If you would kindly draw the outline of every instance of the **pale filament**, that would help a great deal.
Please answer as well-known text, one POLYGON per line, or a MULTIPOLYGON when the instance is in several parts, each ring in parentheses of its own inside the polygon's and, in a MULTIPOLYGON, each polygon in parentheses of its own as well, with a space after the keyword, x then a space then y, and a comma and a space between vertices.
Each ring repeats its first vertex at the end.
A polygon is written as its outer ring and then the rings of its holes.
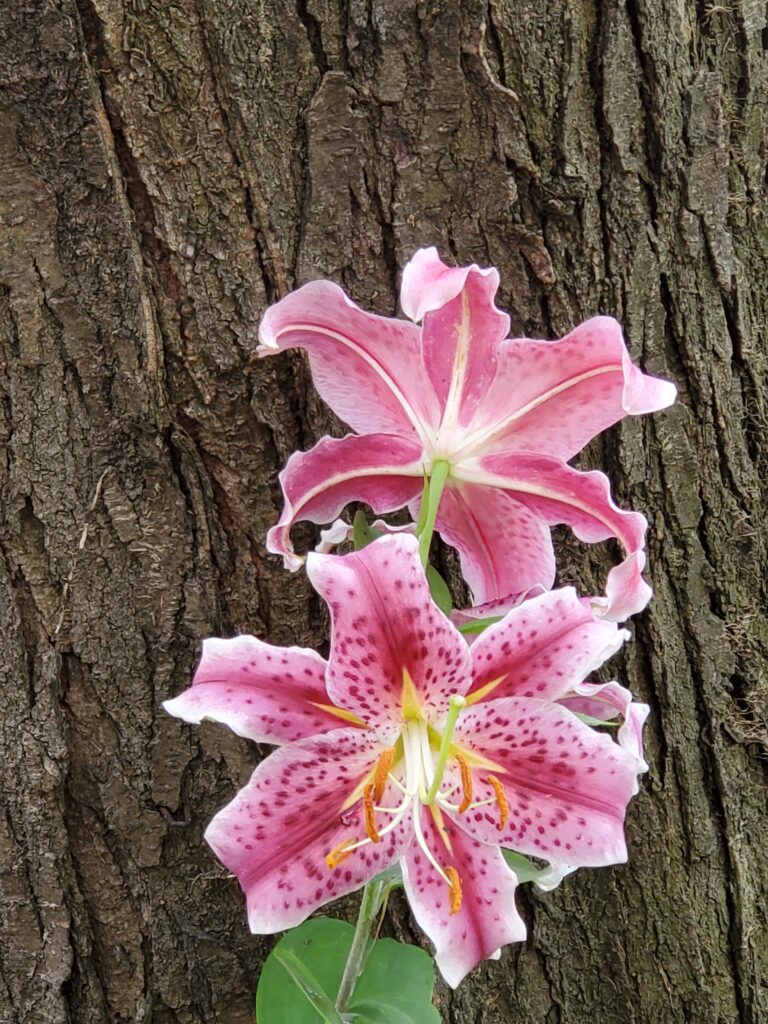
MULTIPOLYGON (((429 849, 420 822, 421 807, 434 778, 434 766, 426 723, 421 721, 407 723, 402 733, 405 768, 405 785, 389 770, 387 778, 405 797, 397 807, 374 805, 373 809, 378 813, 390 815, 393 819, 377 832, 379 841, 397 828, 412 806, 414 834, 417 841, 430 863, 449 887, 450 880, 429 849)), ((362 847, 378 841, 371 836, 342 845, 344 856, 362 847)), ((445 805, 444 798, 454 792, 458 786, 454 785, 444 794, 439 794, 437 798, 445 805)))
POLYGON ((421 824, 421 807, 414 801, 413 827, 416 839, 419 845, 427 858, 434 868, 446 883, 450 888, 451 884, 449 877, 437 861, 430 850, 422 831, 421 824))
POLYGON ((441 865, 428 845, 421 820, 422 808, 435 802, 434 812, 439 822, 440 809, 459 814, 477 808, 499 803, 498 796, 473 802, 471 769, 466 754, 452 753, 448 745, 458 713, 463 705, 461 698, 452 698, 452 720, 440 743, 440 751, 435 750, 426 721, 420 717, 406 720, 401 733, 402 753, 398 763, 394 764, 394 747, 381 754, 372 773, 375 783, 366 782, 363 796, 366 818, 364 838, 357 840, 350 838, 327 856, 329 868, 333 869, 353 851, 378 842, 397 828, 412 809, 413 837, 430 865, 449 888, 452 913, 457 913, 461 904, 461 886, 456 868, 451 865, 441 865), (392 807, 383 806, 380 799, 374 803, 374 784, 379 787, 375 797, 383 795, 385 783, 391 783, 402 796, 400 803, 392 807), (462 779, 441 786, 446 761, 456 760, 462 779), (389 820, 383 828, 378 828, 373 814, 388 816, 389 820), (457 791, 464 796, 459 804, 450 799, 457 791))
MULTIPOLYGON (((467 811, 497 803, 497 801, 495 797, 471 803, 466 809, 467 811)), ((460 805, 443 799, 438 795, 438 801, 443 808, 454 812, 459 812, 460 805)))

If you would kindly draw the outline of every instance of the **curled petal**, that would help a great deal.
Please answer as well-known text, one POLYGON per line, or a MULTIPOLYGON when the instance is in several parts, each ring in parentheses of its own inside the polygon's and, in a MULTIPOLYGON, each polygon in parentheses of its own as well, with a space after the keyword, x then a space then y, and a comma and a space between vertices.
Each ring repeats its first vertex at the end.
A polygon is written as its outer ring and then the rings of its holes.
POLYGON ((340 418, 360 433, 383 431, 426 440, 427 425, 437 423, 438 414, 437 401, 423 364, 419 329, 406 321, 366 313, 349 300, 340 287, 329 281, 315 281, 303 286, 268 309, 261 323, 259 354, 264 356, 298 346, 308 350, 314 383, 319 393, 340 418))
POLYGON ((490 801, 488 806, 467 811, 461 818, 462 827, 482 841, 495 842, 530 856, 578 866, 598 866, 625 862, 626 856, 624 821, 626 806, 635 789, 637 760, 606 735, 594 731, 561 706, 533 699, 510 697, 479 704, 464 711, 456 727, 456 742, 482 759, 474 771, 474 799, 490 801), (494 782, 490 782, 483 763, 493 764, 493 777, 503 786, 507 807, 501 829, 494 782))
POLYGON ((324 437, 309 452, 293 453, 279 477, 285 498, 285 505, 279 521, 267 534, 267 550, 282 555, 287 569, 298 569, 304 560, 295 554, 290 539, 290 529, 297 521, 308 520, 317 523, 331 522, 347 503, 355 500, 364 501, 379 513, 389 512, 404 506, 421 492, 423 484, 423 464, 420 447, 415 443, 393 435, 349 436, 340 439, 324 437))
POLYGON ((346 542, 352 538, 353 534, 353 526, 349 523, 342 519, 337 519, 332 523, 330 527, 320 532, 320 539, 314 550, 320 553, 329 553, 341 544, 346 542))
MULTIPOLYGON (((321 531, 320 540, 315 549, 318 553, 329 553, 340 544, 352 540, 354 535, 354 526, 339 518, 327 530, 321 531)), ((415 534, 416 525, 413 521, 400 525, 393 525, 377 518, 370 524, 372 530, 382 534, 410 533, 415 534)))
POLYGON ((509 331, 510 318, 495 307, 494 299, 499 283, 498 273, 494 268, 482 269, 475 265, 452 269, 441 262, 434 247, 418 251, 404 269, 401 296, 402 309, 414 320, 423 320, 422 339, 425 366, 443 411, 440 442, 443 447, 457 441, 485 398, 495 374, 499 345, 509 331))
POLYGON ((474 681, 467 697, 470 702, 516 696, 555 700, 569 693, 588 675, 618 651, 630 634, 613 623, 596 617, 586 602, 579 600, 574 589, 570 587, 544 593, 525 601, 512 610, 499 622, 488 627, 473 644, 474 681))
POLYGON ((644 373, 632 363, 629 353, 624 346, 621 357, 624 376, 624 385, 622 395, 622 407, 627 414, 638 415, 656 412, 673 404, 677 396, 677 388, 673 382, 654 377, 644 373))
POLYGON ((433 603, 419 557, 417 539, 408 533, 378 539, 361 551, 343 556, 309 554, 306 570, 313 585, 329 605, 333 622, 328 674, 328 690, 334 702, 354 713, 383 736, 390 738, 399 731, 405 718, 421 710, 436 724, 445 716, 450 695, 464 692, 470 684, 471 663, 467 643, 433 603))
POLYGON ((552 862, 546 871, 536 876, 533 880, 537 887, 543 891, 548 892, 552 891, 560 885, 563 879, 577 870, 577 866, 563 863, 552 862))
POLYGON ((211 638, 203 641, 202 657, 190 688, 177 697, 162 704, 166 711, 187 722, 197 724, 206 719, 223 723, 239 735, 258 742, 277 744, 287 743, 339 728, 350 717, 334 707, 327 693, 325 682, 326 661, 316 652, 298 647, 280 648, 271 646, 252 636, 239 636, 232 639, 211 638))
POLYGON ((628 555, 622 563, 610 570, 606 582, 605 597, 595 598, 591 601, 602 617, 618 622, 624 621, 647 606, 652 594, 652 589, 642 576, 647 557, 642 549, 628 555))
POLYGON ((498 370, 494 381, 474 420, 463 447, 466 452, 477 451, 488 453, 513 449, 539 453, 567 460, 581 450, 591 439, 629 414, 642 414, 660 410, 675 401, 676 389, 672 383, 645 374, 631 362, 618 321, 601 315, 586 321, 560 340, 508 339, 498 349, 498 370))
POLYGON ((475 265, 457 268, 447 266, 439 257, 436 246, 418 249, 403 269, 400 298, 403 311, 408 318, 417 323, 421 322, 426 314, 441 308, 460 295, 471 272, 495 282, 494 294, 498 287, 498 272, 493 268, 482 269, 475 265))
MULTIPOLYGON (((651 590, 638 585, 638 567, 643 563, 635 557, 643 550, 646 521, 639 513, 623 511, 612 501, 609 479, 601 471, 581 472, 556 459, 541 456, 512 452, 473 460, 453 469, 454 476, 467 483, 503 490, 549 525, 568 524, 579 539, 590 543, 616 537, 631 560, 612 581, 611 603, 604 614, 606 618, 618 618, 613 609, 618 608, 627 616, 643 609, 651 590)), ((489 533, 495 525, 488 523, 489 533)), ((460 551, 466 560, 469 555, 460 551)))
POLYGON ((375 764, 383 748, 367 733, 342 729, 278 749, 257 767, 249 783, 238 793, 234 800, 215 816, 206 832, 206 839, 224 865, 237 876, 246 896, 249 925, 253 933, 269 934, 296 926, 320 906, 364 885, 373 876, 394 864, 412 837, 412 825, 406 820, 376 843, 363 845, 330 869, 325 857, 344 843, 365 838, 364 811, 359 797, 350 807, 345 806, 375 764))
POLYGON ((372 529, 385 534, 394 534, 407 533, 416 535, 416 522, 409 522, 398 525, 390 524, 383 520, 378 519, 373 521, 371 525, 372 529))
POLYGON ((497 845, 488 846, 472 838, 446 816, 441 816, 439 831, 428 806, 420 810, 424 840, 438 864, 454 868, 462 900, 457 912, 452 913, 449 889, 428 859, 420 845, 413 843, 402 861, 405 890, 416 920, 436 947, 435 957, 437 965, 446 981, 454 989, 482 959, 497 959, 500 948, 510 943, 524 941, 526 928, 515 907, 516 876, 506 864, 497 845))
MULTIPOLYGON (((648 765, 644 758, 642 733, 644 724, 650 712, 649 705, 635 702, 630 691, 613 681, 605 684, 583 682, 574 686, 572 693, 561 699, 560 703, 572 711, 587 715, 600 721, 609 722, 620 714, 623 720, 617 734, 618 744, 636 759, 638 775, 648 771, 648 765)), ((640 788, 636 784, 635 793, 640 788)))

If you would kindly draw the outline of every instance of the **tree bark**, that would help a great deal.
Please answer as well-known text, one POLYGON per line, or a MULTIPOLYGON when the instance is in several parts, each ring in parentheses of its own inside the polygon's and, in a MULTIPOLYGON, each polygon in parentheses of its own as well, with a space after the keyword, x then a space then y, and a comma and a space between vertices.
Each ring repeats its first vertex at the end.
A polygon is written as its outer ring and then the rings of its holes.
MULTIPOLYGON (((653 710, 648 729, 650 770, 629 815, 630 863, 616 869, 577 873, 549 896, 520 891, 531 938, 476 970, 455 994, 439 982, 435 998, 444 1020, 458 1024, 757 1023, 768 1019, 766 709, 768 703, 765 514, 768 290, 766 286, 766 8, 753 0, 717 5, 640 0, 527 4, 519 0, 294 0, 9 0, 0 12, 0 382, 1 410, 0 761, 5 799, 0 824, 0 1021, 12 1024, 247 1023, 261 962, 274 941, 248 935, 239 890, 202 842, 204 825, 246 779, 260 752, 218 726, 184 727, 158 706, 188 683, 203 636, 252 632, 276 643, 322 644, 324 616, 303 576, 287 574, 263 545, 281 503, 275 475, 291 452, 340 427, 316 399, 301 356, 255 360, 256 327, 266 305, 311 277, 333 277, 363 308, 394 314, 399 271, 416 246, 434 243, 449 260, 497 265, 515 333, 553 338, 597 311, 620 317, 637 361, 680 385, 680 403, 668 413, 626 423, 590 449, 581 464, 609 466, 618 500, 649 515, 650 575, 657 593, 616 671, 653 710)), ((610 565, 610 552, 585 553, 563 536, 561 578, 591 589, 610 565)), ((422 943, 403 902, 394 900, 390 933, 422 943)), ((352 898, 331 911, 352 916, 352 898)))

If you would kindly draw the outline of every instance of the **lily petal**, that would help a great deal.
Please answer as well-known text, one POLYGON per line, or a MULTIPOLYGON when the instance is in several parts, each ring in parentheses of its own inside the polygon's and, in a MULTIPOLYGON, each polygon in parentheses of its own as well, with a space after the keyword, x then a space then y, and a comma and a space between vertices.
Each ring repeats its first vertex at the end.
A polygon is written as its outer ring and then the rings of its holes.
POLYGON ((214 720, 230 727, 236 734, 260 743, 283 744, 336 729, 350 720, 346 713, 335 714, 325 686, 326 661, 314 651, 296 647, 273 647, 252 636, 240 636, 230 639, 211 638, 203 641, 202 657, 191 686, 179 696, 162 704, 167 712, 189 723, 198 724, 204 719, 214 720))
MULTIPOLYGON (((606 617, 613 618, 613 606, 619 606, 627 615, 641 611, 650 595, 650 588, 646 590, 637 586, 634 556, 643 549, 646 521, 640 513, 623 511, 612 501, 609 479, 599 471, 581 472, 554 458, 523 453, 506 453, 471 460, 453 469, 453 476, 469 484, 498 488, 508 493, 549 525, 564 523, 570 526, 579 539, 591 543, 616 537, 633 560, 614 581, 611 604, 606 611, 606 617)), ((492 535, 501 525, 489 521, 488 530, 492 535)), ((509 591, 524 589, 512 586, 509 591)), ((465 560, 469 554, 460 551, 465 560)))
POLYGON ((471 702, 509 697, 533 697, 544 700, 556 700, 573 691, 583 679, 619 650, 631 634, 612 623, 596 617, 587 603, 579 600, 573 587, 566 587, 530 598, 507 613, 501 621, 487 628, 473 643, 474 682, 466 697, 471 702))
POLYGON ((673 383, 645 374, 631 362, 619 323, 611 317, 599 316, 584 322, 560 340, 508 339, 499 346, 496 377, 473 422, 463 450, 488 453, 513 449, 550 455, 567 461, 582 449, 591 439, 629 414, 637 415, 657 411, 673 403, 677 393, 673 383))
POLYGON ((407 819, 376 843, 360 847, 331 870, 324 858, 346 840, 365 838, 361 800, 346 809, 345 804, 372 769, 383 746, 368 733, 342 729, 278 749, 256 768, 248 785, 211 821, 205 837, 223 864, 238 877, 247 899, 249 925, 253 933, 269 934, 296 926, 320 906, 365 884, 370 878, 395 863, 412 836, 412 823, 407 819))
MULTIPOLYGON (((627 856, 624 831, 625 808, 635 789, 637 760, 608 736, 594 731, 564 708, 544 701, 513 697, 481 703, 463 712, 456 727, 456 743, 494 764, 493 774, 503 787, 507 803, 508 819, 499 830, 500 814, 494 804, 468 811, 461 817, 462 827, 483 842, 495 842, 527 855, 579 866, 599 866, 624 862, 627 856)), ((476 800, 493 800, 496 794, 483 767, 474 769, 474 791, 476 800)))
MULTIPOLYGON (((449 483, 443 492, 436 523, 437 528, 444 540, 459 551, 463 575, 471 591, 476 604, 487 604, 537 586, 549 589, 555 580, 555 560, 549 527, 541 516, 498 487, 479 487, 449 479, 449 483)), ((418 514, 418 501, 411 505, 412 516, 418 514)))
POLYGON ((509 331, 510 318, 495 307, 494 299, 499 285, 499 274, 494 268, 482 269, 475 265, 454 269, 441 262, 434 247, 418 251, 404 269, 401 293, 401 303, 406 314, 416 321, 423 320, 422 337, 424 363, 443 411, 443 423, 440 436, 442 444, 451 443, 445 432, 470 423, 480 403, 484 401, 496 371, 498 347, 509 331))
MULTIPOLYGON (((451 621, 458 627, 465 626, 487 618, 503 618, 506 613, 530 598, 546 592, 546 588, 540 585, 536 585, 519 593, 510 594, 506 597, 461 609, 453 609, 451 613, 451 621)), ((470 642, 474 642, 471 633, 465 638, 470 642)))
POLYGON ((407 437, 418 436, 426 442, 429 424, 437 424, 438 405, 422 359, 419 328, 407 321, 367 314, 353 303, 337 285, 328 281, 313 281, 296 290, 268 309, 261 323, 259 354, 263 356, 298 347, 308 350, 314 384, 322 397, 341 419, 358 432, 393 432, 407 437))
POLYGON ((628 555, 623 562, 611 569, 606 580, 605 597, 593 598, 592 601, 602 617, 619 622, 624 621, 647 605, 652 595, 652 589, 642 576, 646 561, 645 551, 639 550, 628 555))
POLYGON ((359 552, 340 556, 311 553, 307 560, 307 576, 331 609, 332 633, 328 675, 328 691, 333 702, 351 711, 387 739, 398 733, 406 720, 420 709, 437 724, 447 712, 449 696, 464 693, 470 684, 471 661, 466 641, 432 601, 418 552, 418 540, 408 533, 380 538, 359 552))
POLYGON ((348 502, 355 500, 364 501, 380 514, 403 507, 422 491, 423 483, 423 462, 419 444, 394 435, 375 434, 361 436, 349 435, 341 439, 323 437, 310 451, 293 453, 279 477, 285 498, 285 506, 278 522, 267 534, 267 550, 282 555, 287 568, 296 570, 304 560, 295 554, 290 539, 290 529, 299 520, 309 520, 316 523, 331 522, 348 502))
POLYGON ((441 816, 441 831, 437 829, 429 807, 421 808, 422 832, 430 851, 438 863, 455 868, 461 888, 461 904, 458 912, 452 914, 448 888, 417 843, 411 845, 402 862, 404 884, 407 896, 417 922, 436 947, 435 959, 440 972, 451 987, 456 988, 465 976, 483 959, 497 959, 500 948, 510 943, 522 941, 526 938, 526 926, 517 911, 514 900, 517 881, 515 874, 506 864, 497 845, 488 846, 472 838, 446 816, 441 816))

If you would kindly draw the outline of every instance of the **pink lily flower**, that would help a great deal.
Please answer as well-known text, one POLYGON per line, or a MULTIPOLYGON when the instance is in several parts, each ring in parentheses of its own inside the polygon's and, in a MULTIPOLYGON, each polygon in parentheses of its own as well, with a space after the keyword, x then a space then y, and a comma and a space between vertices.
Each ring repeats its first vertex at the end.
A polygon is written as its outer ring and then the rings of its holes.
POLYGON ((286 505, 276 526, 269 532, 267 547, 294 570, 303 563, 291 546, 290 529, 297 520, 328 523, 351 501, 364 501, 380 514, 408 505, 416 518, 424 478, 438 462, 449 464, 449 474, 435 525, 445 540, 459 550, 463 573, 478 605, 555 582, 555 565, 549 527, 560 522, 570 525, 581 541, 594 542, 617 537, 627 556, 608 578, 606 615, 619 621, 646 606, 651 590, 643 580, 645 519, 638 513, 622 511, 612 501, 608 479, 601 472, 578 472, 566 463, 596 435, 627 415, 656 411, 674 402, 675 385, 644 374, 630 360, 618 322, 606 316, 589 320, 558 341, 507 338, 511 320, 493 304, 500 278, 496 269, 451 268, 442 263, 435 248, 420 249, 404 269, 401 290, 402 309, 413 322, 376 316, 360 310, 332 281, 314 281, 300 288, 267 310, 260 328, 261 356, 300 346, 308 351, 315 385, 323 398, 356 433, 337 440, 325 436, 310 452, 293 454, 281 476, 286 505))
POLYGON ((211 822, 205 836, 224 865, 238 877, 246 896, 250 929, 257 933, 272 933, 295 926, 322 905, 363 885, 375 875, 399 862, 414 916, 436 947, 436 963, 452 987, 482 959, 496 956, 503 945, 524 939, 526 929, 514 905, 516 878, 499 849, 505 846, 550 862, 559 878, 574 867, 614 864, 625 861, 624 815, 641 766, 636 752, 588 726, 559 700, 580 694, 583 677, 617 650, 628 635, 614 623, 597 618, 571 588, 547 592, 522 604, 470 645, 431 601, 415 537, 403 534, 379 539, 361 551, 345 556, 310 553, 307 575, 331 609, 332 637, 328 663, 310 649, 272 647, 252 637, 207 641, 192 687, 163 706, 187 722, 216 719, 251 740, 282 745, 257 767, 249 783, 211 822))

